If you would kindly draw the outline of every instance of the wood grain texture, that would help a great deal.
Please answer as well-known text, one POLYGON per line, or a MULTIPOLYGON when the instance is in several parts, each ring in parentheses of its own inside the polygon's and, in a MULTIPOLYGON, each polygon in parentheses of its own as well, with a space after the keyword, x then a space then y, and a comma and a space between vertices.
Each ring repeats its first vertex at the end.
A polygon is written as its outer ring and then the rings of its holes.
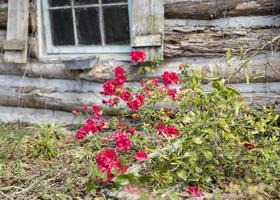
POLYGON ((19 65, 15 64, 6 64, 0 61, 0 74, 9 75, 16 75, 20 76, 24 75, 30 77, 40 77, 52 79, 86 80, 90 81, 101 82, 112 79, 114 75, 113 71, 116 66, 123 66, 128 76, 130 81, 137 81, 144 78, 152 79, 155 78, 159 78, 164 71, 170 71, 179 72, 178 67, 180 63, 188 63, 193 70, 201 70, 203 77, 218 77, 228 79, 233 74, 231 81, 233 83, 242 83, 246 82, 245 74, 248 74, 252 82, 271 82, 280 81, 280 53, 272 53, 269 52, 261 54, 252 57, 246 70, 241 70, 237 73, 234 72, 243 64, 238 57, 233 56, 231 60, 228 63, 225 58, 217 57, 208 58, 195 56, 190 57, 170 58, 164 60, 159 67, 155 68, 155 72, 138 74, 136 68, 132 67, 126 62, 119 62, 112 60, 101 60, 93 66, 91 70, 79 71, 72 71, 63 63, 45 63, 32 59, 26 64, 19 65))
MULTIPOLYGON (((131 37, 133 42, 138 36, 161 35, 163 39, 164 25, 164 14, 163 1, 161 0, 133 0, 132 5, 132 22, 131 37)), ((150 59, 154 57, 159 57, 157 58, 163 59, 163 43, 162 41, 160 46, 152 47, 149 44, 149 47, 145 48, 144 47, 140 48, 135 48, 137 49, 141 49, 148 53, 148 59, 150 59)))
MULTIPOLYGON (((120 105, 114 109, 102 106, 102 97, 99 93, 102 89, 102 84, 93 83, 84 81, 82 82, 78 81, 54 80, 35 78, 24 78, 16 76, 0 76, 0 105, 9 106, 34 108, 55 110, 66 111, 70 111, 74 108, 80 108, 84 105, 101 105, 104 110, 104 115, 110 116, 111 115, 117 115, 121 112, 125 112, 126 110, 124 105, 120 105)), ((255 104, 260 106, 268 104, 271 104, 278 107, 280 102, 279 94, 280 96, 280 83, 256 83, 252 84, 231 84, 230 86, 241 92, 249 103, 252 103, 251 98, 255 104), (253 95, 257 92, 257 96, 253 95)), ((137 87, 137 83, 131 83, 130 87, 137 87)), ((208 87, 203 88, 207 91, 208 87)))
POLYGON ((8 5, 8 15, 7 36, 7 40, 19 40, 24 41, 24 45, 25 47, 23 51, 5 51, 4 56, 4 58, 5 62, 10 63, 25 63, 27 62, 28 42, 28 30, 29 8, 29 0, 20 0, 22 1, 14 0, 9 0, 8 5))
POLYGON ((214 19, 235 16, 263 15, 271 15, 275 14, 280 13, 280 1, 276 0, 202 0, 198 1, 182 0, 165 0, 165 17, 171 19, 214 19))
POLYGON ((171 27, 165 30, 165 38, 164 42, 165 44, 164 53, 165 57, 173 57, 196 56, 224 56, 227 49, 231 49, 233 54, 239 54, 241 48, 247 51, 248 55, 249 55, 256 51, 268 50, 279 51, 280 47, 278 44, 280 40, 272 42, 274 38, 278 37, 280 34, 280 28, 265 28, 261 29, 241 28, 229 28, 207 27, 171 27))

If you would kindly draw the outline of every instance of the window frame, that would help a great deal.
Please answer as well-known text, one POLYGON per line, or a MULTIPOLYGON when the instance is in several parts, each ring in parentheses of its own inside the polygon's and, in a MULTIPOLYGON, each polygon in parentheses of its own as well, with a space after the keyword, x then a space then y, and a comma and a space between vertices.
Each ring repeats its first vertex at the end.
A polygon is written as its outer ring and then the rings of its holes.
MULTIPOLYGON (((49 5, 48 0, 43 0, 42 2, 43 18, 44 29, 46 42, 46 49, 48 54, 102 54, 128 54, 132 49, 131 44, 127 45, 103 45, 105 46, 97 45, 86 45, 74 46, 76 45, 57 46, 53 45, 52 38, 51 27, 49 9, 49 5)), ((130 36, 131 36, 132 28, 132 22, 131 18, 132 14, 132 1, 134 0, 129 0, 127 1, 128 5, 129 27, 130 32, 130 36)), ((77 7, 85 7, 83 6, 74 6, 77 7)), ((64 7, 68 7, 66 6, 61 6, 64 7)), ((99 0, 100 4, 101 0, 99 0)))

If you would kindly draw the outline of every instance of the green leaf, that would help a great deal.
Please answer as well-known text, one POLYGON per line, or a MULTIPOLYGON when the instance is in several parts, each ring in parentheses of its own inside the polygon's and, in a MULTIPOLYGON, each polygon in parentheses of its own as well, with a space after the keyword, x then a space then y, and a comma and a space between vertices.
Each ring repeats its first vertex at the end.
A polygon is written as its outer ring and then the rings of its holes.
POLYGON ((191 140, 196 144, 202 144, 203 142, 202 138, 200 137, 196 137, 191 140))
POLYGON ((182 179, 185 180, 187 179, 187 173, 183 170, 181 170, 177 172, 177 176, 182 179))
POLYGON ((213 154, 209 151, 206 150, 202 152, 204 155, 206 159, 211 160, 213 158, 213 154))
POLYGON ((96 190, 96 182, 93 180, 89 180, 86 185, 86 190, 87 192, 91 192, 96 190))

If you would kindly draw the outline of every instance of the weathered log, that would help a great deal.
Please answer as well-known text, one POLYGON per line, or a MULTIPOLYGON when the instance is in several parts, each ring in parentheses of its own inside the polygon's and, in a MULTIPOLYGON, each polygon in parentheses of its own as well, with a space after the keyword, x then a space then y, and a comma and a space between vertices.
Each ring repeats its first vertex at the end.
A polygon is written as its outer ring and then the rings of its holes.
MULTIPOLYGON (((249 76, 252 82, 275 82, 280 81, 280 53, 276 53, 272 54, 268 53, 266 54, 262 54, 252 57, 248 63, 246 68, 244 68, 237 73, 235 73, 240 67, 244 62, 237 57, 233 57, 228 63, 225 58, 215 57, 216 58, 194 57, 187 57, 167 59, 158 67, 152 72, 138 74, 136 67, 131 67, 124 65, 130 80, 137 81, 146 78, 152 79, 155 78, 160 78, 161 74, 165 71, 170 71, 179 72, 178 66, 182 63, 188 63, 193 70, 200 70, 203 77, 217 77, 225 79, 229 79, 231 76, 230 83, 238 83, 247 82, 246 77, 249 76)), ((93 80, 104 81, 108 79, 113 79, 113 66, 114 66, 121 65, 121 63, 117 63, 112 66, 105 62, 97 67, 98 68, 94 68, 89 72, 85 72, 80 75, 80 78, 87 80, 93 80)), ((207 81, 205 79, 205 84, 207 81)), ((1 64, 0 69, 1 71, 1 64)))
POLYGON ((280 81, 280 53, 267 53, 254 56, 248 63, 248 66, 237 73, 235 73, 244 61, 240 61, 237 57, 233 57, 228 63, 225 58, 215 57, 216 58, 193 57, 174 58, 166 59, 160 66, 156 68, 154 72, 144 73, 138 74, 136 67, 130 67, 128 63, 122 62, 118 62, 113 60, 105 61, 100 60, 90 71, 72 71, 62 63, 42 63, 32 59, 26 64, 21 65, 11 64, 0 63, 0 74, 9 75, 24 75, 30 77, 59 78, 58 79, 76 79, 100 82, 103 82, 110 79, 113 79, 114 74, 113 73, 114 67, 119 65, 123 66, 128 76, 129 80, 137 81, 146 78, 152 79, 153 78, 159 78, 164 71, 170 70, 175 72, 179 72, 178 66, 182 63, 188 63, 193 70, 200 70, 203 77, 218 77, 226 79, 231 78, 230 82, 235 83, 246 82, 246 76, 249 76, 252 82, 275 82, 280 81))
POLYGON ((74 119, 69 112, 64 112, 51 110, 41 109, 24 108, 16 107, 0 106, 0 121, 7 123, 12 123, 33 124, 48 123, 53 122, 65 125, 65 126, 69 126, 77 124, 78 123, 74 119))
MULTIPOLYGON (((65 111, 70 111, 74 108, 80 108, 84 105, 93 105, 97 104, 102 106, 102 97, 99 92, 102 90, 102 84, 98 83, 83 81, 59 80, 55 80, 35 78, 24 78, 16 76, 2 76, 0 78, 0 105, 11 106, 15 106, 56 110, 65 111)), ((271 104, 275 106, 280 106, 280 83, 256 83, 252 84, 232 84, 231 87, 235 88, 245 96, 247 101, 251 103, 251 98, 253 98, 255 104, 262 105, 267 104, 271 104), (257 93, 256 99, 253 94, 257 93)), ((125 111, 124 106, 120 105, 115 109, 104 107, 104 115, 115 115, 125 111)), ((137 87, 137 83, 131 83, 130 87, 137 87)), ((205 91, 207 91, 207 87, 205 87, 205 91)))
POLYGON ((279 51, 280 47, 278 43, 280 39, 274 42, 275 43, 270 43, 274 38, 278 37, 280 33, 280 29, 271 28, 267 29, 259 29, 237 28, 222 28, 214 27, 216 28, 198 27, 174 27, 168 28, 165 32, 165 49, 164 53, 166 57, 195 56, 213 56, 224 55, 227 49, 231 49, 233 53, 238 54, 241 48, 249 54, 258 50, 270 50, 279 51), (265 45, 269 43, 269 45, 265 45))
POLYGON ((178 18, 183 19, 211 19, 222 18, 230 16, 238 16, 261 15, 268 15, 280 13, 280 2, 273 0, 229 0, 231 1, 225 0, 202 0, 198 1, 182 0, 165 0, 165 17, 170 19, 174 19, 178 18))

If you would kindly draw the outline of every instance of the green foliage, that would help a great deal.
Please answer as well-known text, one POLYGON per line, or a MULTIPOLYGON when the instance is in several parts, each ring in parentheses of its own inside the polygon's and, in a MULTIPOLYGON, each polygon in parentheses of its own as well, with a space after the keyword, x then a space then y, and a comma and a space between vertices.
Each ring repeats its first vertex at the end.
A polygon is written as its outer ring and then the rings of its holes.
MULTIPOLYGON (((191 71, 187 65, 183 65, 181 77, 181 89, 178 95, 175 109, 172 110, 169 116, 163 115, 161 110, 154 109, 157 102, 164 100, 160 93, 156 93, 150 98, 148 106, 140 110, 138 114, 140 120, 145 122, 143 129, 147 129, 151 132, 156 132, 153 127, 159 122, 164 122, 168 124, 176 124, 180 130, 181 136, 171 141, 181 140, 181 146, 175 152, 158 156, 151 162, 150 162, 143 175, 152 174, 154 185, 160 188, 174 185, 179 182, 185 185, 197 184, 203 186, 209 186, 215 182, 231 177, 238 179, 250 179, 256 182, 263 182, 267 183, 277 181, 280 175, 280 165, 279 127, 276 126, 279 121, 279 115, 275 114, 271 108, 265 108, 261 111, 252 109, 242 102, 240 96, 237 91, 227 86, 221 81, 214 80, 209 92, 203 92, 203 87, 200 82, 201 78, 199 73, 191 71)), ((166 141, 164 146, 170 144, 170 141, 166 141)))
POLYGON ((59 140, 59 134, 62 130, 62 126, 58 125, 54 123, 49 123, 51 124, 41 124, 33 127, 34 131, 36 135, 33 139, 32 142, 32 155, 36 157, 41 158, 51 159, 56 157, 58 153, 57 145, 59 140))

